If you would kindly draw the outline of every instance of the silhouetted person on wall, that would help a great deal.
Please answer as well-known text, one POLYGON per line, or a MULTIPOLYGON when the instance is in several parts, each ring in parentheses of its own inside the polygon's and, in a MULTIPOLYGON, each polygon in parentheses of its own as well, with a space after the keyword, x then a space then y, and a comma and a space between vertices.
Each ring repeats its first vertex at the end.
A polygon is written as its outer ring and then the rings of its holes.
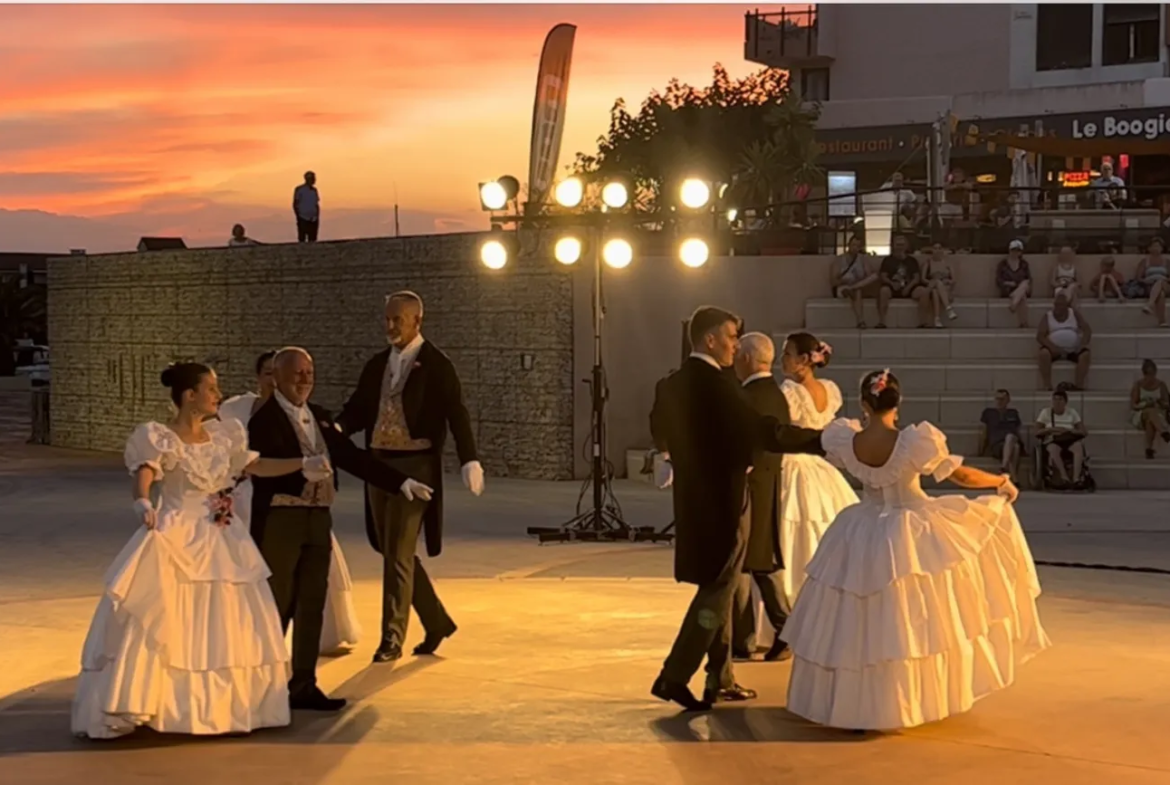
POLYGON ((297 224, 298 242, 317 242, 320 214, 320 200, 316 185, 316 177, 314 172, 309 171, 304 174, 304 183, 294 188, 293 201, 293 208, 297 224))

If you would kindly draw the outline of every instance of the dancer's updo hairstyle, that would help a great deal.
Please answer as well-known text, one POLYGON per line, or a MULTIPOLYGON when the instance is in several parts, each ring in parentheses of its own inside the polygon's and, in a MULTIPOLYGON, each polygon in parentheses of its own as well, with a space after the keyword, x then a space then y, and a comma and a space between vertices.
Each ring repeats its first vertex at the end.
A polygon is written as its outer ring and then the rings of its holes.
POLYGON ((204 376, 211 373, 211 368, 201 363, 191 362, 183 362, 170 365, 162 373, 160 378, 162 385, 170 389, 171 399, 176 406, 180 406, 185 392, 196 389, 204 376))
POLYGON ((874 413, 879 414, 895 409, 900 405, 901 399, 900 382, 887 368, 879 371, 872 371, 861 380, 860 395, 862 401, 867 404, 874 413))
POLYGON ((785 340, 793 345, 799 355, 808 355, 812 366, 818 368, 826 367, 830 362, 832 354, 832 347, 808 332, 796 332, 788 335, 785 340))

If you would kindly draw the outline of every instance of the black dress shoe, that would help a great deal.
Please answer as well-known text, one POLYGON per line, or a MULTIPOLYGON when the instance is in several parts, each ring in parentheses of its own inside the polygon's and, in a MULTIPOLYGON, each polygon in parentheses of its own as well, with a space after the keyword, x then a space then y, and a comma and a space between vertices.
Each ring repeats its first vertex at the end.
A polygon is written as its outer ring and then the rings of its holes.
POLYGON ((696 698, 687 685, 673 683, 660 676, 652 686, 651 694, 663 701, 677 703, 686 711, 698 712, 711 710, 711 702, 700 701, 696 698))
POLYGON ((764 660, 768 662, 784 661, 792 658, 793 652, 787 643, 777 636, 773 644, 764 656, 764 660))
POLYGON ((339 711, 345 707, 347 703, 345 699, 328 697, 316 686, 290 697, 290 708, 294 710, 303 710, 329 712, 339 711))
POLYGON ((398 643, 382 643, 373 656, 373 663, 387 663, 396 661, 402 658, 403 654, 401 647, 398 643))
POLYGON ((734 683, 731 687, 714 690, 709 688, 705 689, 703 698, 704 702, 711 704, 722 702, 739 702, 757 699, 758 695, 756 691, 734 683))
POLYGON ((743 649, 733 649, 732 656, 733 661, 746 662, 752 660, 752 655, 750 651, 743 649))
POLYGON ((447 638, 451 636, 457 631, 457 627, 453 626, 448 632, 441 634, 433 634, 429 633, 425 636, 424 641, 417 645, 413 650, 413 655, 418 656, 426 656, 435 654, 441 643, 447 638))

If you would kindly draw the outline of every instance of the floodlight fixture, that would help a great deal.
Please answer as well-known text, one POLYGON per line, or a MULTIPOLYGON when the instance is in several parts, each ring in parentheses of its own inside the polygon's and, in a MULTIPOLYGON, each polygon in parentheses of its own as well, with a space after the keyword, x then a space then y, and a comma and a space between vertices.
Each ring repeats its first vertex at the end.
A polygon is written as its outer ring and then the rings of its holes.
POLYGON ((633 250, 631 244, 623 238, 614 238, 605 243, 602 250, 602 256, 605 263, 613 269, 622 269, 629 266, 633 257, 633 250))
POLYGON ((580 178, 574 176, 566 179, 558 183, 554 190, 554 198, 557 204, 566 208, 574 208, 580 205, 583 199, 584 193, 584 184, 580 178))
POLYGON ((692 268, 699 268, 706 264, 709 258, 709 248, 706 242, 699 238, 688 238, 682 242, 679 248, 679 258, 685 266, 692 268))
POLYGON ((683 182, 679 192, 680 200, 685 207, 694 210, 701 209, 708 205, 711 199, 711 187, 709 183, 697 178, 688 178, 683 182))
POLYGON ((564 265, 571 265, 576 263, 580 259, 582 252, 582 243, 577 237, 571 236, 566 236, 559 239, 556 243, 554 249, 554 258, 560 263, 564 265))

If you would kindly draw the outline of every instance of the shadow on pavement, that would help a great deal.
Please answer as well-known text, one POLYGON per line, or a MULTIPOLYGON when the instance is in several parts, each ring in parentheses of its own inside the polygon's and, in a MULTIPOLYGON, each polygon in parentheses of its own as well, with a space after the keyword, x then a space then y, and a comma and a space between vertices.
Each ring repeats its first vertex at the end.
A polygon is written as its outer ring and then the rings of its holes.
POLYGON ((808 722, 782 708, 775 707, 755 708, 724 706, 707 713, 682 713, 652 721, 650 727, 657 737, 664 741, 691 743, 751 743, 755 742, 856 743, 875 738, 877 734, 861 734, 816 725, 808 722))

